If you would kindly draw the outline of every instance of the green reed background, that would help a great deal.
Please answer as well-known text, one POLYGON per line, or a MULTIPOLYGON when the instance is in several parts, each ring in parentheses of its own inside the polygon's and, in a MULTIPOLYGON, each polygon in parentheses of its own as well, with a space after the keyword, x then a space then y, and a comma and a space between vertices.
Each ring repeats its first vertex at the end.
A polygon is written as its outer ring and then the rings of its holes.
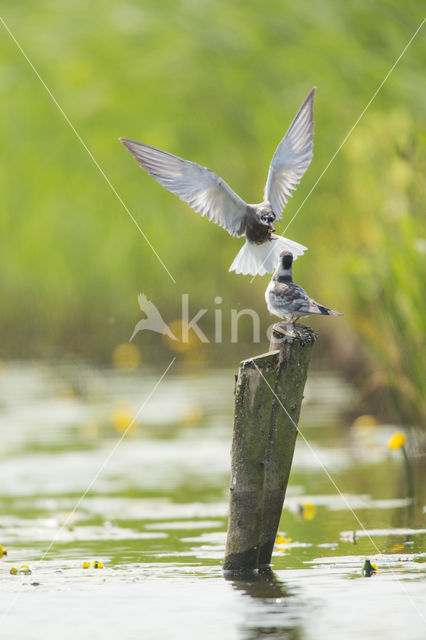
MULTIPOLYGON (((174 285, 4 28, 0 28, 0 126, 3 154, 0 190, 2 356, 61 358, 68 354, 107 361, 115 344, 126 341, 140 316, 135 295, 142 290, 160 309, 167 322, 180 316, 180 293, 189 293, 192 308, 213 307, 215 295, 223 297, 224 335, 229 335, 229 308, 253 307, 262 315, 265 326, 270 323, 262 297, 268 278, 251 280, 226 272, 241 243, 199 216, 143 173, 117 139, 120 135, 147 142, 215 169, 248 202, 260 201, 272 153, 309 89, 316 84, 314 161, 285 211, 281 231, 296 211, 424 17, 417 1, 354 2, 224 1, 62 1, 16 2, 1 0, 1 14, 174 277, 174 285)), ((425 331, 423 278, 426 248, 423 216, 425 187, 424 156, 425 95, 422 80, 426 57, 425 34, 423 28, 287 231, 289 237, 307 245, 310 250, 295 266, 296 278, 317 300, 346 313, 341 321, 315 323, 325 337, 322 355, 333 348, 340 365, 356 376, 354 357, 361 358, 365 393, 378 388, 391 390, 394 416, 416 423, 425 415, 425 385, 419 353, 425 331)), ((138 335, 137 342, 144 359, 169 348, 156 336, 138 335)), ((203 346, 203 358, 222 357, 223 347, 203 346)), ((206 333, 213 324, 213 311, 202 321, 206 333)), ((246 324, 243 337, 249 341, 250 325, 246 324)))

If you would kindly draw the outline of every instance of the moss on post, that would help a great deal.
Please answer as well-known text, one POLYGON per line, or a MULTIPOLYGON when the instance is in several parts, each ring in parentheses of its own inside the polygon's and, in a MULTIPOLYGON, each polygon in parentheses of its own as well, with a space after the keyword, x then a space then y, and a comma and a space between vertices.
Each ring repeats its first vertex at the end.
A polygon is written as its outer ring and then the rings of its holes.
POLYGON ((252 571, 257 570, 259 563, 259 546, 262 524, 265 453, 269 431, 269 420, 273 399, 273 390, 277 359, 277 353, 269 353, 242 362, 236 382, 234 429, 232 449, 232 467, 230 493, 230 513, 224 569, 252 571))
POLYGON ((236 382, 234 426, 230 496, 230 509, 224 567, 225 571, 250 572, 269 565, 280 518, 294 451, 298 421, 312 345, 317 336, 310 328, 299 325, 289 333, 288 325, 276 324, 273 329, 269 353, 242 362, 236 382))
POLYGON ((278 364, 274 390, 275 394, 271 409, 271 417, 266 455, 262 525, 259 558, 259 567, 269 566, 281 515, 293 458, 297 434, 297 428, 313 343, 316 339, 315 331, 298 324, 294 330, 295 334, 281 332, 281 324, 274 326, 270 345, 272 349, 278 349, 278 364))

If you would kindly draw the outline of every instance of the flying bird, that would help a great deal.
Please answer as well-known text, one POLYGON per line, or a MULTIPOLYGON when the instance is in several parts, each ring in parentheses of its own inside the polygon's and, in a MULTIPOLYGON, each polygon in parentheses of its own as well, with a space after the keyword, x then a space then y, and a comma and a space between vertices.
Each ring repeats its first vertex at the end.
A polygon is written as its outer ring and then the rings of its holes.
POLYGON ((146 330, 150 330, 167 336, 174 341, 178 340, 164 321, 155 305, 142 294, 138 294, 138 303, 141 310, 145 313, 147 317, 139 321, 136 325, 129 341, 130 343, 139 331, 146 330))
POLYGON ((281 220, 282 210, 309 166, 313 156, 313 145, 314 129, 313 114, 314 86, 299 109, 284 137, 279 144, 272 159, 264 191, 264 200, 258 204, 247 204, 216 173, 205 167, 149 145, 124 138, 119 138, 144 169, 164 187, 187 203, 195 210, 225 229, 233 236, 246 236, 246 241, 234 260, 229 270, 241 274, 262 275, 273 272, 279 260, 279 255, 284 249, 291 250, 295 258, 305 252, 306 247, 274 233, 274 222, 281 220))
POLYGON ((309 297, 303 288, 293 282, 292 273, 293 256, 291 252, 287 251, 283 251, 280 256, 280 261, 268 286, 265 293, 265 297, 268 309, 270 313, 286 320, 291 323, 295 323, 298 318, 313 314, 317 314, 338 316, 342 316, 343 314, 325 307, 319 304, 309 297))

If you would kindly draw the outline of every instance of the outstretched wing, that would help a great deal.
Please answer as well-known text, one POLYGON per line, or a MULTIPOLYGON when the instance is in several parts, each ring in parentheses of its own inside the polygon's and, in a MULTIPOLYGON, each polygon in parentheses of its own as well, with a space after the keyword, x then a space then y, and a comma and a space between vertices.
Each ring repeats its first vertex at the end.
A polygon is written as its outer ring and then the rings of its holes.
POLYGON ((313 156, 313 141, 314 133, 313 110, 313 103, 316 86, 310 92, 299 109, 284 137, 278 146, 271 162, 264 193, 264 200, 269 201, 278 221, 281 219, 282 211, 292 193, 308 168, 313 156))
POLYGON ((217 175, 212 171, 195 163, 188 161, 169 153, 146 144, 126 139, 120 138, 121 143, 131 152, 142 167, 164 187, 186 202, 195 210, 225 229, 232 235, 240 236, 244 233, 247 204, 217 175))

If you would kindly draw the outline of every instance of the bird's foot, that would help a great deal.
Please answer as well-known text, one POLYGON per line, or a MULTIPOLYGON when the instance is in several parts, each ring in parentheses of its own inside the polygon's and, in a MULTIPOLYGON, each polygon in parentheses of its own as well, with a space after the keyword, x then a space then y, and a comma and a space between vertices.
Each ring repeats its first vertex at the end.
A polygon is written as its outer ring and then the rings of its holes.
POLYGON ((279 332, 289 337, 295 337, 296 334, 295 331, 294 323, 290 322, 281 322, 276 324, 279 328, 279 332))
POLYGON ((301 324, 296 324, 296 321, 279 322, 273 326, 274 338, 279 339, 280 334, 284 340, 286 338, 291 338, 294 340, 301 340, 303 343, 315 341, 317 334, 312 328, 301 324))

